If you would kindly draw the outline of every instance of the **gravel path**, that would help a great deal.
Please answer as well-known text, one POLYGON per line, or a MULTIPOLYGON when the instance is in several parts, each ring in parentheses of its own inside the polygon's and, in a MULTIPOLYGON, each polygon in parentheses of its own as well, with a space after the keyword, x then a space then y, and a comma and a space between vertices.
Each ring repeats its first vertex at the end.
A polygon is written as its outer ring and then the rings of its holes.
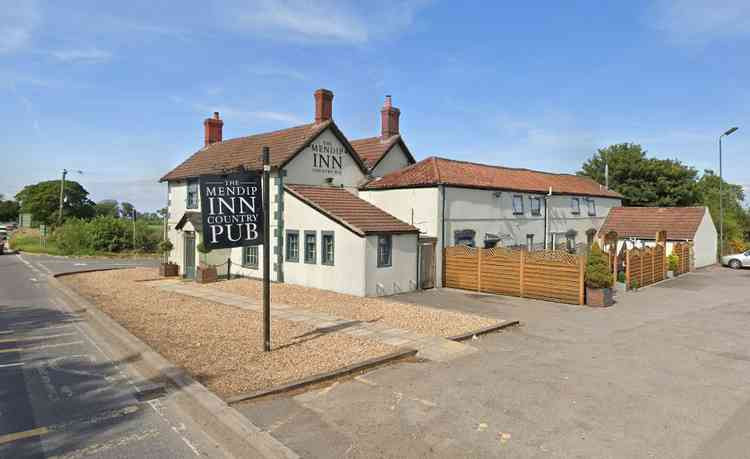
POLYGON ((158 279, 157 270, 145 268, 131 269, 86 273, 62 277, 63 282, 96 303, 98 307, 173 363, 185 369, 195 378, 217 394, 225 398, 265 388, 338 368, 395 351, 393 347, 368 340, 335 333, 320 335, 312 327, 284 320, 272 320, 272 353, 262 353, 262 320, 259 314, 225 305, 161 291, 140 285, 137 281, 158 279))
MULTIPOLYGON (((271 284, 271 303, 278 303, 326 313, 342 318, 366 321, 379 321, 390 326, 408 330, 424 335, 446 337, 454 336, 498 323, 498 320, 467 314, 445 311, 409 303, 403 303, 383 298, 364 298, 323 290, 288 284, 271 284)), ((260 302, 262 291, 262 283, 258 280, 243 278, 206 285, 210 288, 214 288, 255 298, 260 302)))

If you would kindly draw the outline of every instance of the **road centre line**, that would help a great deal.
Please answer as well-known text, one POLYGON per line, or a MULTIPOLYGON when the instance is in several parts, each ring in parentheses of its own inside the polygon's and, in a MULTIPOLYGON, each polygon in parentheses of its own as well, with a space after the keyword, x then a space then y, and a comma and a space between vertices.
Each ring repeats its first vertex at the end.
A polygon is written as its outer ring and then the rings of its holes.
POLYGON ((26 363, 22 362, 15 362, 17 363, 4 364, 0 364, 0 368, 6 368, 13 367, 22 366, 26 363))
POLYGON ((76 332, 69 333, 65 333, 49 335, 30 336, 24 337, 8 338, 0 339, 0 343, 9 343, 20 342, 37 341, 44 340, 76 335, 76 332))

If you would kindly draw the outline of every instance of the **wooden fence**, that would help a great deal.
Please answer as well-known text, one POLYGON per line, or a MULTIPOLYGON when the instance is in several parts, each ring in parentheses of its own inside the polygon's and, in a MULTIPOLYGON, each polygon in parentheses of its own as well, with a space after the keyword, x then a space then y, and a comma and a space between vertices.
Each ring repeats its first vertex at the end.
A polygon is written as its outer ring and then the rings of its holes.
POLYGON ((626 288, 631 289, 635 280, 639 288, 664 280, 666 276, 667 267, 665 246, 661 243, 653 247, 640 248, 634 248, 626 251, 626 288))
POLYGON ((674 274, 681 274, 692 271, 693 267, 693 250, 692 243, 688 242, 680 242, 674 244, 672 248, 672 254, 677 255, 678 259, 678 267, 674 274))
POLYGON ((446 247, 444 254, 444 286, 453 288, 561 302, 573 304, 584 304, 584 286, 585 256, 570 254, 564 251, 537 251, 515 250, 504 248, 481 249, 462 246, 446 247))

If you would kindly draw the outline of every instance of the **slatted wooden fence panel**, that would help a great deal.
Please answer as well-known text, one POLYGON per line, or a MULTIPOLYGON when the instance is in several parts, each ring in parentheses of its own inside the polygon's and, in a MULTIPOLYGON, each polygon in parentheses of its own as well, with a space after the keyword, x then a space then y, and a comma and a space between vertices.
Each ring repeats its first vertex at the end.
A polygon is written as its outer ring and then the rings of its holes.
POLYGON ((664 280, 666 276, 666 259, 665 248, 662 244, 654 247, 648 247, 641 249, 637 248, 629 249, 626 253, 626 286, 629 290, 633 285, 634 279, 639 287, 643 287, 664 280))
POLYGON ((478 272, 479 266, 479 253, 480 249, 464 246, 455 246, 453 247, 447 247, 444 252, 444 284, 446 287, 470 290, 478 290, 479 286, 478 272))
POLYGON ((679 243, 675 243, 672 248, 672 254, 677 255, 678 259, 678 266, 675 274, 681 274, 692 271, 693 262, 692 259, 693 254, 692 251, 692 244, 688 242, 681 242, 679 243))
POLYGON ((447 287, 562 302, 574 304, 584 304, 584 284, 585 256, 573 255, 563 251, 540 251, 530 252, 503 248, 481 249, 465 247, 447 247, 444 253, 444 285, 447 287))

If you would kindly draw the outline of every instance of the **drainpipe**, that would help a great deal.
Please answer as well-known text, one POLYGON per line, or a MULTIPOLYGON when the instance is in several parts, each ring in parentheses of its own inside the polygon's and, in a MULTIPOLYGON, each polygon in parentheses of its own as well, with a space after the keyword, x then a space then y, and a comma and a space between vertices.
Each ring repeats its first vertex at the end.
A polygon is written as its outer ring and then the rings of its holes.
POLYGON ((548 236, 548 230, 550 222, 549 221, 549 206, 548 202, 550 197, 552 196, 552 187, 550 186, 547 194, 544 199, 545 204, 544 227, 544 247, 546 251, 549 247, 548 236))
POLYGON ((442 201, 441 222, 441 245, 440 258, 441 262, 440 267, 440 272, 441 286, 443 286, 444 259, 445 239, 445 185, 440 185, 439 188, 441 196, 442 201))

